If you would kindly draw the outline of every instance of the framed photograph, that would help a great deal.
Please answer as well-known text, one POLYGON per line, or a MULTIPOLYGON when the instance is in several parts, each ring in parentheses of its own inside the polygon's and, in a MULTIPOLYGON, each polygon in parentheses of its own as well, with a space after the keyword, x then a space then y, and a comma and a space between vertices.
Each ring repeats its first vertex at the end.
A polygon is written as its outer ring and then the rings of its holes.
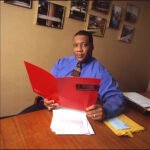
POLYGON ((126 42, 129 43, 131 42, 133 37, 134 31, 135 30, 134 27, 129 26, 127 25, 123 25, 122 32, 121 31, 120 41, 126 42))
POLYGON ((71 0, 71 5, 70 9, 69 18, 71 18, 76 19, 81 21, 85 21, 87 13, 88 5, 88 1, 86 0, 73 0, 72 2, 71 0))
POLYGON ((29 8, 33 7, 32 6, 32 1, 30 0, 4 0, 5 3, 7 3, 19 6, 29 8))
POLYGON ((110 28, 119 29, 120 24, 122 15, 123 13, 123 8, 119 6, 115 5, 112 6, 112 11, 109 25, 110 28))
POLYGON ((129 4, 127 5, 127 9, 125 17, 125 21, 132 23, 136 23, 138 17, 139 11, 139 7, 138 9, 135 5, 129 4))
POLYGON ((101 12, 107 14, 108 14, 109 9, 111 1, 112 0, 95 0, 92 2, 92 6, 91 9, 95 11, 101 12))
POLYGON ((60 29, 64 28, 63 27, 64 15, 65 11, 65 7, 60 5, 49 2, 45 0, 39 0, 38 11, 36 24, 39 25, 55 28, 60 29))
POLYGON ((91 32, 93 35, 101 37, 105 37, 104 36, 106 25, 106 19, 105 19, 98 16, 90 15, 89 16, 87 27, 87 31, 91 32))

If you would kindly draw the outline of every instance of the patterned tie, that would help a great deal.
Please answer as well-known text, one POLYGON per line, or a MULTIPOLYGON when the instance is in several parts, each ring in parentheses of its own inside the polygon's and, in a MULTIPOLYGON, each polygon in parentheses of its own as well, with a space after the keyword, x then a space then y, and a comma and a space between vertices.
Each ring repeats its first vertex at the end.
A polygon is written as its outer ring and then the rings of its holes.
POLYGON ((81 63, 78 63, 76 67, 74 69, 71 75, 69 76, 74 77, 79 77, 81 72, 81 63))

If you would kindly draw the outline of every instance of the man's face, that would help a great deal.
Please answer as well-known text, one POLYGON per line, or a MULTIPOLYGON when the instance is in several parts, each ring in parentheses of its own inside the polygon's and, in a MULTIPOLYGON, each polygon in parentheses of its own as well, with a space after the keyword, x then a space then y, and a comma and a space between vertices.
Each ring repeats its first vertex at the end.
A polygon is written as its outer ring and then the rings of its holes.
POLYGON ((84 35, 78 35, 74 37, 73 42, 73 51, 74 55, 79 62, 83 62, 84 61, 88 58, 92 56, 92 51, 88 36, 84 35))

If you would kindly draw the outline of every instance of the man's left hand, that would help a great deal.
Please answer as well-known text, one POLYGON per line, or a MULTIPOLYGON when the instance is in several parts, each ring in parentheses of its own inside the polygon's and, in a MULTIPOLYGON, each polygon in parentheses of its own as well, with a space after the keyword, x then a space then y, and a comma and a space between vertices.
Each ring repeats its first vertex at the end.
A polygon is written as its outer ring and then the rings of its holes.
POLYGON ((105 111, 104 110, 101 105, 97 104, 96 105, 92 105, 85 109, 87 110, 86 113, 88 117, 94 120, 101 121, 104 119, 105 119, 106 115, 105 111))

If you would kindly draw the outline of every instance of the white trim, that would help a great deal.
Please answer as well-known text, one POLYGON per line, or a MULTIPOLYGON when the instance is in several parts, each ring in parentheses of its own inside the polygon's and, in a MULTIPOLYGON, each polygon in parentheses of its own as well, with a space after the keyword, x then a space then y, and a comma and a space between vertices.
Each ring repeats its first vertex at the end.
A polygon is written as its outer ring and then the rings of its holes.
POLYGON ((59 18, 54 17, 40 14, 38 14, 38 18, 44 19, 57 22, 61 22, 61 19, 59 18))

